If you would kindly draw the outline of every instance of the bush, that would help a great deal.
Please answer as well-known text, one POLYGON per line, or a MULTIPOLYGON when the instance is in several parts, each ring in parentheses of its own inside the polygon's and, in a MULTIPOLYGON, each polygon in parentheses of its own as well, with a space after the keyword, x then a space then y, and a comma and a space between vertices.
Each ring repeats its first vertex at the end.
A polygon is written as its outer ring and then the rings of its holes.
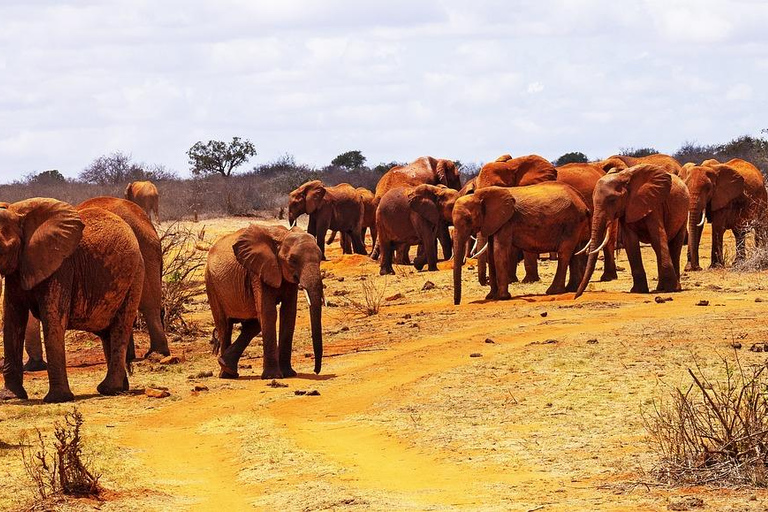
POLYGON ((589 161, 587 156, 581 152, 570 152, 560 156, 560 157, 553 162, 553 165, 557 167, 565 165, 569 163, 586 163, 589 161))
POLYGON ((355 314, 362 314, 366 316, 372 316, 378 314, 384 299, 388 285, 388 281, 386 277, 378 282, 374 279, 367 279, 361 282, 363 302, 361 302, 346 296, 341 297, 343 306, 348 310, 355 314))
POLYGON ((679 485, 724 484, 768 487, 768 382, 765 365, 743 369, 737 357, 734 364, 723 358, 724 373, 723 380, 715 382, 709 380, 697 365, 696 369, 688 369, 692 382, 686 390, 675 389, 666 401, 654 402, 652 412, 643 415, 645 426, 650 435, 653 447, 660 459, 654 470, 657 477, 669 484, 679 485))
POLYGON ((628 156, 637 158, 659 153, 655 148, 651 147, 633 148, 635 147, 627 147, 625 148, 620 148, 620 155, 624 156, 628 156))

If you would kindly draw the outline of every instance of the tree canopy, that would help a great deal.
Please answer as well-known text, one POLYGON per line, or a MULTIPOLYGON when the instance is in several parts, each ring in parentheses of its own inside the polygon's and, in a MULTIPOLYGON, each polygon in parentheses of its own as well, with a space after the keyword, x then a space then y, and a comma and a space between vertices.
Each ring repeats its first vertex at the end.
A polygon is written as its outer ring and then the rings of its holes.
POLYGON ((577 152, 569 152, 562 155, 553 162, 553 166, 561 166, 570 163, 586 163, 589 161, 587 156, 584 153, 576 151, 577 152))
POLYGON ((619 154, 623 156, 628 156, 637 158, 659 153, 659 151, 652 147, 642 147, 638 148, 630 147, 621 148, 619 154))
POLYGON ((337 156, 331 161, 331 165, 341 167, 347 169, 357 169, 363 167, 367 159, 360 150, 354 150, 352 151, 348 151, 337 156))
POLYGON ((198 141, 187 152, 191 172, 194 176, 213 174, 218 174, 229 178, 235 169, 257 154, 254 146, 249 140, 234 136, 230 144, 224 141, 210 140, 206 143, 198 141))

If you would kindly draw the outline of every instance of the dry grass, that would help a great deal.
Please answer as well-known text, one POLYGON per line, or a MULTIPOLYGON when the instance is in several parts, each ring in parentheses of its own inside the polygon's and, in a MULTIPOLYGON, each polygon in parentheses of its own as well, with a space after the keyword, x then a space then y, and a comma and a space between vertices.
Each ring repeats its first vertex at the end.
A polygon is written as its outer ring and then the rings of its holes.
POLYGON ((388 280, 386 276, 382 280, 371 279, 367 279, 360 281, 360 290, 360 301, 348 295, 340 296, 342 307, 353 314, 361 314, 367 316, 372 316, 378 314, 385 299, 388 287, 388 280))

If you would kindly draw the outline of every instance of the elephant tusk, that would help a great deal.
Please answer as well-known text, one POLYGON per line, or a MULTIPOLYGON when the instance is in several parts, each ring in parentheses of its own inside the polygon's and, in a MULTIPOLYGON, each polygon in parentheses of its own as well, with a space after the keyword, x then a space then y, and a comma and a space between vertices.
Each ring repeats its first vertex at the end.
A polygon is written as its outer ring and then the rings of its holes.
POLYGON ((324 307, 327 307, 328 305, 325 295, 323 293, 322 300, 323 298, 323 303, 324 307))
POLYGON ((474 243, 472 248, 470 251, 470 255, 474 254, 477 248, 478 243, 478 239, 473 237, 472 238, 474 239, 474 243))
POLYGON ((482 254, 488 249, 488 243, 486 243, 481 250, 474 254, 470 256, 474 258, 477 258, 482 254))
POLYGON ((588 250, 591 240, 588 240, 586 246, 577 252, 573 254, 575 255, 579 255, 584 254, 588 250))
POLYGON ((312 305, 308 292, 305 288, 304 290, 303 290, 309 307, 313 306, 312 305))
POLYGON ((606 235, 603 241, 600 246, 596 249, 592 251, 589 252, 590 255, 593 254, 597 253, 603 249, 608 242, 608 241, 610 237, 610 229, 606 229, 606 235))
POLYGON ((289 222, 289 228, 291 229, 297 225, 297 220, 293 220, 295 221, 289 222))
POLYGON ((699 227, 703 226, 706 222, 706 217, 704 209, 702 212, 702 216, 700 221, 697 225, 697 227, 699 227))

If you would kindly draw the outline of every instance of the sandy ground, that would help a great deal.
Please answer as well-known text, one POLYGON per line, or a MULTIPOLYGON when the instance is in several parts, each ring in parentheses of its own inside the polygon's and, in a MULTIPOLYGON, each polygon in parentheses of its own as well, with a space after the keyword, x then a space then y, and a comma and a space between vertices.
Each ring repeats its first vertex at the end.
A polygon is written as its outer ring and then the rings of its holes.
MULTIPOLYGON (((418 273, 410 267, 397 266, 397 276, 379 277, 377 264, 360 255, 342 256, 334 243, 323 266, 328 306, 324 311, 325 358, 321 375, 313 375, 306 304, 301 304, 293 358, 299 377, 282 381, 288 386, 275 389, 260 379, 261 361, 258 338, 246 353, 239 381, 220 380, 208 342, 212 325, 203 294, 190 307, 188 318, 200 326, 199 336, 172 337, 172 349, 183 361, 171 366, 145 360, 134 365, 130 395, 102 398, 94 392, 105 371, 97 339, 85 334, 69 335, 70 378, 77 406, 86 419, 86 446, 108 490, 105 501, 73 501, 58 506, 63 509, 138 510, 663 510, 686 495, 700 497, 706 510, 766 510, 768 493, 753 489, 669 488, 655 481, 651 472, 656 461, 643 426, 642 413, 676 386, 688 386, 687 368, 698 363, 711 378, 722 376, 722 358, 739 358, 743 364, 764 364, 766 355, 746 350, 754 343, 768 342, 768 327, 763 320, 768 299, 768 274, 718 270, 687 273, 683 280, 684 292, 664 295, 674 300, 658 304, 651 295, 628 294, 631 281, 625 256, 619 257, 620 280, 609 283, 593 282, 584 297, 574 302, 572 295, 544 296, 556 264, 540 262, 541 283, 512 286, 513 300, 487 303, 473 271, 464 271, 464 304, 452 305, 451 262, 442 262, 438 272, 418 273), (383 297, 379 313, 368 317, 355 309, 353 301, 362 302, 365 288, 383 297), (153 386, 167 386, 172 396, 164 399, 147 398, 140 390, 153 386), (298 391, 318 390, 320 396, 296 395, 298 391), (736 340, 745 347, 736 353, 730 346, 736 340), (194 377, 204 371, 214 371, 214 377, 194 377), (192 391, 195 384, 207 386, 208 391, 192 391)), ((34 496, 22 466, 18 447, 25 432, 51 432, 53 422, 73 405, 44 405, 40 401, 48 386, 44 372, 25 376, 31 400, 0 403, 0 510, 28 508, 34 496)), ((204 221, 209 239, 248 224, 247 218, 204 221)), ((650 249, 643 249, 649 277, 655 278, 655 260, 650 249)), ((138 333, 139 345, 147 345, 146 334, 138 333)))

